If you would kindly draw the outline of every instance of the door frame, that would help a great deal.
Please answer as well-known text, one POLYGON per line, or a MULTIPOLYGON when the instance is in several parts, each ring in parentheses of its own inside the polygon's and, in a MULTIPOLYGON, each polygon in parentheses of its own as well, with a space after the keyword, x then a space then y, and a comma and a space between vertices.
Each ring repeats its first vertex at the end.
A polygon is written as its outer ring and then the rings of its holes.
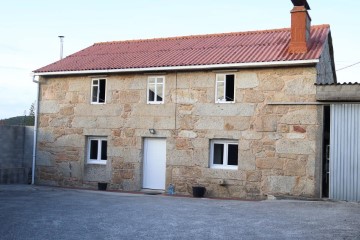
POLYGON ((143 147, 142 166, 142 175, 141 188, 144 189, 164 190, 166 189, 166 174, 167 154, 167 145, 166 138, 148 137, 144 137, 143 140, 143 147), (148 165, 147 157, 148 149, 148 145, 147 141, 149 140, 163 140, 165 144, 165 154, 164 158, 165 158, 164 164, 165 164, 163 171, 164 171, 163 174, 165 174, 161 177, 163 177, 162 181, 164 182, 162 188, 152 188, 147 186, 145 187, 146 184, 145 183, 146 178, 145 173, 147 163, 148 165))

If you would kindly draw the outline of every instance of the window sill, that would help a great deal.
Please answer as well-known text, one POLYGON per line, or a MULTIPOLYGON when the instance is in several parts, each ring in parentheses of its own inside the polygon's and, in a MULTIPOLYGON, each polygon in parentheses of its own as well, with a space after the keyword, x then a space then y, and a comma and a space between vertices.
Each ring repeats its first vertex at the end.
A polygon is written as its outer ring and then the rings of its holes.
POLYGON ((105 105, 107 103, 103 103, 91 102, 92 105, 105 105))
POLYGON ((235 101, 217 101, 214 103, 219 104, 228 104, 235 103, 235 101))
POLYGON ((92 165, 106 165, 107 163, 107 161, 88 161, 87 164, 92 165))
POLYGON ((217 165, 213 165, 209 167, 212 169, 216 169, 231 170, 238 170, 238 166, 233 166, 217 165))
POLYGON ((148 105, 157 105, 164 104, 164 102, 147 102, 148 105))

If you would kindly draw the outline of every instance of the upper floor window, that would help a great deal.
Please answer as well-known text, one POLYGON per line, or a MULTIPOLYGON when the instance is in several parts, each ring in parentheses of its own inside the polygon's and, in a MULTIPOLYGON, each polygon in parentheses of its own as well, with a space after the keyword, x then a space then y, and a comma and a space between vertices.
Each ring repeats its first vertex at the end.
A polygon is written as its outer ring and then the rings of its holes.
POLYGON ((87 162, 91 164, 106 164, 107 158, 107 139, 104 137, 89 137, 88 140, 88 147, 87 162))
POLYGON ((103 104, 105 103, 106 91, 106 79, 93 79, 92 82, 92 98, 91 103, 98 103, 103 104))
POLYGON ((238 167, 238 142, 234 141, 226 140, 212 140, 211 142, 210 167, 212 168, 233 169, 237 169, 238 167))
POLYGON ((149 77, 148 79, 147 92, 147 103, 150 104, 160 104, 164 103, 164 93, 165 81, 165 77, 161 76, 157 76, 153 77, 149 77))
POLYGON ((216 85, 215 102, 218 103, 234 103, 235 101, 235 75, 233 74, 217 74, 216 77, 216 85))

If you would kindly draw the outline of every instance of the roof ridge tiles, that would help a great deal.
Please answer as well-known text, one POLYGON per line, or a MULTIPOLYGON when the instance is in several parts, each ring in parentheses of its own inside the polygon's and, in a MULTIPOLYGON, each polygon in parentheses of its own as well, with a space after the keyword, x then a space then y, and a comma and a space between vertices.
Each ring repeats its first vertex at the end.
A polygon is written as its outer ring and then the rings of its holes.
MULTIPOLYGON (((121 40, 115 41, 111 41, 99 42, 92 44, 95 45, 106 45, 110 44, 127 43, 142 42, 157 41, 178 40, 184 39, 205 38, 210 37, 225 36, 229 36, 234 35, 232 36, 241 35, 248 35, 266 33, 279 32, 283 32, 290 31, 290 28, 278 28, 276 29, 252 30, 248 31, 236 32, 216 33, 208 34, 186 35, 182 36, 164 37, 153 38, 143 39, 121 40)), ((319 25, 314 25, 310 27, 312 28, 327 28, 331 26, 328 24, 321 24, 319 25)))

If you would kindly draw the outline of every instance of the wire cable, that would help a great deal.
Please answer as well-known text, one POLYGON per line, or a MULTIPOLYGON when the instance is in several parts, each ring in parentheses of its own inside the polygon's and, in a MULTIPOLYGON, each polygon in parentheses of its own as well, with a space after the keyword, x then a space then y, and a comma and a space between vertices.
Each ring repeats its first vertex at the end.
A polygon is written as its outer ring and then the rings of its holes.
POLYGON ((357 62, 348 66, 341 68, 336 70, 337 72, 343 70, 354 66, 358 64, 360 64, 360 60, 359 62, 357 62))

